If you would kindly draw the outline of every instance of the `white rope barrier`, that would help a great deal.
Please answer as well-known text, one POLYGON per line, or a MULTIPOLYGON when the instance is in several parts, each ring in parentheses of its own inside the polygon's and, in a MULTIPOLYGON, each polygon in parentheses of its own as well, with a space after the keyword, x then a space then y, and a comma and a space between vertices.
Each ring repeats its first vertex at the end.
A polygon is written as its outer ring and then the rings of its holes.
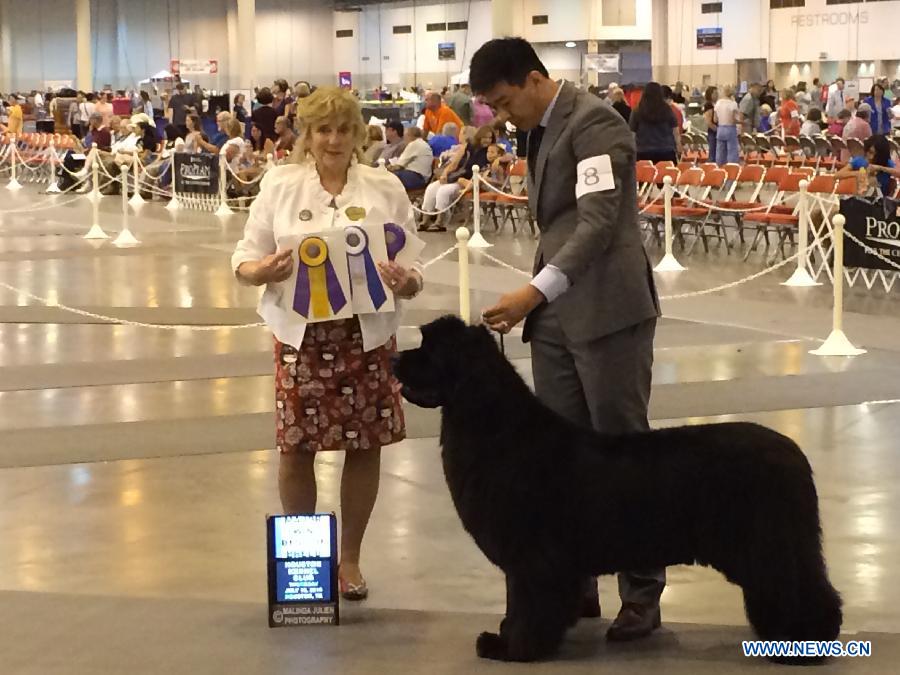
POLYGON ((481 182, 493 192, 497 193, 497 194, 514 200, 526 202, 528 201, 527 195, 517 195, 503 191, 492 184, 482 175, 479 174, 479 178, 481 182))
POLYGON ((460 189, 460 193, 454 201, 444 209, 436 211, 425 211, 415 206, 415 204, 411 204, 414 211, 422 215, 431 216, 437 216, 449 211, 454 207, 464 198, 467 192, 460 189))

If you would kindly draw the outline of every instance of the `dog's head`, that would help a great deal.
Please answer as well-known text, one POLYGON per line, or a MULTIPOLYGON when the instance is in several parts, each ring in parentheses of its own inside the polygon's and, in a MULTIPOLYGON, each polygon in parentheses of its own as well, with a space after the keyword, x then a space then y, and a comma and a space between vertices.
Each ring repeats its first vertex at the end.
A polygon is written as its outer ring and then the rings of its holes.
POLYGON ((456 316, 445 316, 421 327, 422 343, 419 348, 401 352, 394 360, 394 372, 401 383, 403 396, 413 404, 426 408, 436 408, 452 402, 454 396, 467 376, 486 366, 486 361, 499 355, 496 344, 487 329, 481 326, 468 326, 456 316))

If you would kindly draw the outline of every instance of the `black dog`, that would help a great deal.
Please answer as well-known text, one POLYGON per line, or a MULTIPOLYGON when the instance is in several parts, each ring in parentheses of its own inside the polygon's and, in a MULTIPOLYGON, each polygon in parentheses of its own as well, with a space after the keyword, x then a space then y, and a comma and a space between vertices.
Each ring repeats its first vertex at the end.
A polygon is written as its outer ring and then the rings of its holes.
MULTIPOLYGON (((443 406, 441 436, 443 467, 454 504, 464 526, 488 559, 503 570, 507 578, 507 612, 498 634, 482 633, 475 644, 479 657, 527 662, 553 655, 567 630, 578 618, 586 576, 683 564, 712 566, 743 589, 747 618, 761 640, 835 640, 842 622, 841 599, 828 580, 822 549, 817 496, 808 460, 792 439, 750 422, 694 426, 617 436, 605 435, 575 426, 541 404, 497 347, 485 327, 469 327, 455 317, 445 317, 422 327, 423 346, 400 354, 394 367, 408 401, 425 408, 443 406)), ((810 663, 811 658, 785 661, 810 663)))

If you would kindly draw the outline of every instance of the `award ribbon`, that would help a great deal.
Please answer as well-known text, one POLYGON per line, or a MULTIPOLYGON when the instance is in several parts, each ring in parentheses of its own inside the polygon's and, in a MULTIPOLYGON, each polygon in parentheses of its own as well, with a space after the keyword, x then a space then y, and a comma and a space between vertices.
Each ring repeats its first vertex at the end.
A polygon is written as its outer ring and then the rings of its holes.
POLYGON ((394 261, 397 255, 404 247, 406 243, 406 234, 403 228, 394 223, 384 223, 386 247, 389 260, 394 261))
POLYGON ((325 241, 318 237, 308 237, 302 241, 299 247, 299 267, 293 307, 303 318, 309 318, 310 309, 314 319, 326 319, 341 310, 347 302, 333 266, 328 256, 328 247, 325 241))
MULTIPOLYGON (((377 311, 386 302, 387 298, 384 288, 369 249, 369 243, 368 236, 364 230, 357 226, 348 226, 344 229, 350 276, 354 279, 365 282, 374 307, 377 311)), ((351 285, 351 293, 354 286, 351 285)))

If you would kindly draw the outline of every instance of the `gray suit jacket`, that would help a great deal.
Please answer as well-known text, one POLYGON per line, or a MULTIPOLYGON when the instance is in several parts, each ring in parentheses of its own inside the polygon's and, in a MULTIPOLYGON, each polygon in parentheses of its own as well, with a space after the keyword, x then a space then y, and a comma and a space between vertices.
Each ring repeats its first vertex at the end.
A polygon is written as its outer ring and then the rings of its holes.
MULTIPOLYGON (((628 126, 617 112, 594 96, 565 82, 544 133, 535 166, 528 171, 529 204, 541 233, 534 269, 535 274, 547 264, 556 265, 567 277, 572 285, 552 303, 566 337, 573 342, 585 342, 614 333, 659 315, 659 306, 651 267, 642 242, 638 222, 635 167, 635 142, 628 126), (602 155, 609 155, 616 189, 588 192, 576 199, 577 170, 579 162, 602 155)), ((525 323, 525 340, 531 336, 529 322, 525 323)))

